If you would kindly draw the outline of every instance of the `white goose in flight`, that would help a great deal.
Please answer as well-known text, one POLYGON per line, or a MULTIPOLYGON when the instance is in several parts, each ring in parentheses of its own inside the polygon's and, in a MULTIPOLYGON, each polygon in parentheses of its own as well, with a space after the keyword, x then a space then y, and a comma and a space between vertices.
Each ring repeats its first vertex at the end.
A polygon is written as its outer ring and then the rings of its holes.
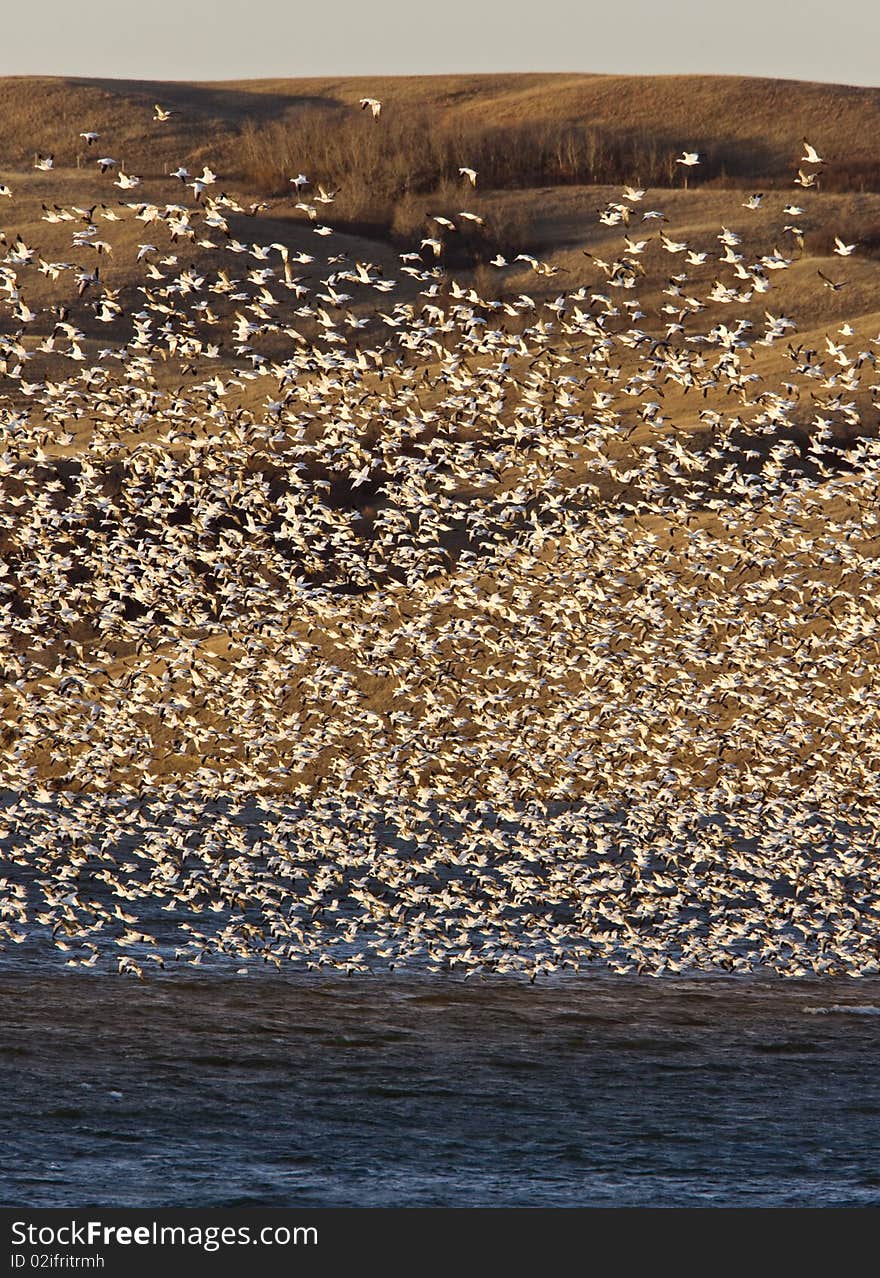
POLYGON ((817 183, 817 174, 813 173, 806 173, 799 168, 797 176, 794 180, 796 184, 806 188, 811 187, 815 187, 817 183))

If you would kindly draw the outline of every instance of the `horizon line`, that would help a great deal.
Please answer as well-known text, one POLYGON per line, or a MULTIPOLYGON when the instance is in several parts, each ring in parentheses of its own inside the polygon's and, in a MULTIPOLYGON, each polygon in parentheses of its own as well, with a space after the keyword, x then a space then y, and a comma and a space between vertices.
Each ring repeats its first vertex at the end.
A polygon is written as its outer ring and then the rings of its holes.
POLYGON ((335 71, 313 71, 291 75, 280 74, 201 76, 123 74, 74 71, 44 71, 0 72, 0 80, 50 79, 66 81, 77 80, 111 81, 115 83, 172 84, 200 84, 209 85, 334 79, 339 80, 431 80, 459 78, 477 78, 484 79, 538 76, 565 78, 674 79, 746 80, 860 89, 880 89, 880 83, 866 81, 817 78, 813 76, 784 75, 731 71, 707 71, 703 70, 647 72, 543 69, 539 68, 530 70, 514 69, 432 71, 428 72, 372 71, 345 72, 335 71))

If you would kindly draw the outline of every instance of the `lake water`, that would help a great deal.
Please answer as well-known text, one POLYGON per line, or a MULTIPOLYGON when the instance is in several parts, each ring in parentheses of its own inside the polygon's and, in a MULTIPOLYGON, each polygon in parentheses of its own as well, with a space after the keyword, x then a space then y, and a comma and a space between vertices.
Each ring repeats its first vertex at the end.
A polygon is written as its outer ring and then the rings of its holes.
POLYGON ((23 962, 0 977, 0 1203, 18 1206, 685 1206, 864 1206, 880 1204, 880 981, 584 976, 538 982, 393 974, 380 977, 179 972, 140 983, 96 972, 52 971, 23 962))

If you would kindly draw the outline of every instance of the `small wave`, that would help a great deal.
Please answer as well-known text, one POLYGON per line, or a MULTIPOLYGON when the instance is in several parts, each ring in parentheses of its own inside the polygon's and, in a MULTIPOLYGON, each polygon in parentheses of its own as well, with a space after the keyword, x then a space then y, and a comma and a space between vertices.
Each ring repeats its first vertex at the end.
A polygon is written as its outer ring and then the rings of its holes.
POLYGON ((832 1014, 867 1015, 880 1015, 880 1006, 855 1004, 835 1004, 825 1007, 806 1007, 802 1009, 805 1014, 821 1015, 832 1014))

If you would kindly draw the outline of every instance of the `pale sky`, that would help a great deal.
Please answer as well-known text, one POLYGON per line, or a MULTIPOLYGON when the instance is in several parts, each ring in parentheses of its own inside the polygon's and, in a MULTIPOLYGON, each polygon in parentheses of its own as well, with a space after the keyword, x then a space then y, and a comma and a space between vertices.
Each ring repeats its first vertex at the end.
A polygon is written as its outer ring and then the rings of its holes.
POLYGON ((34 0, 14 5, 15 20, 5 23, 0 50, 0 75, 42 74, 154 79, 205 79, 510 71, 564 71, 638 73, 731 73, 876 85, 880 80, 880 5, 871 0, 624 0, 430 0, 167 0, 34 0))

